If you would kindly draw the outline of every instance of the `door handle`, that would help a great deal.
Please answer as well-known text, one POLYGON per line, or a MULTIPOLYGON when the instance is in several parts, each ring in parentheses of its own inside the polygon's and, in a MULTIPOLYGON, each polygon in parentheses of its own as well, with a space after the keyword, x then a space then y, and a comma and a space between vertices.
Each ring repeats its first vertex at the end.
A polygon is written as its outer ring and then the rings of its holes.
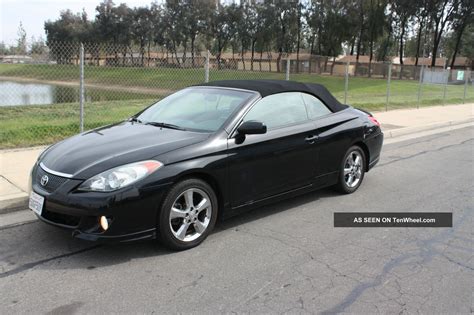
POLYGON ((313 144, 317 139, 318 141, 319 137, 318 135, 311 135, 307 137, 306 136, 305 141, 311 143, 309 144, 313 144))

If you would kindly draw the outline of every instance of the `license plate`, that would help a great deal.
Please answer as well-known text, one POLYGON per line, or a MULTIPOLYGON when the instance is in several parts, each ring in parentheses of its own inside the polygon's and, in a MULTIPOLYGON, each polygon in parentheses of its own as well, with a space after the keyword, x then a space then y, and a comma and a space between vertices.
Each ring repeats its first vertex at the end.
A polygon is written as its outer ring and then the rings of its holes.
POLYGON ((41 215, 44 202, 44 197, 34 192, 31 192, 29 200, 29 208, 34 212, 39 215, 41 215))

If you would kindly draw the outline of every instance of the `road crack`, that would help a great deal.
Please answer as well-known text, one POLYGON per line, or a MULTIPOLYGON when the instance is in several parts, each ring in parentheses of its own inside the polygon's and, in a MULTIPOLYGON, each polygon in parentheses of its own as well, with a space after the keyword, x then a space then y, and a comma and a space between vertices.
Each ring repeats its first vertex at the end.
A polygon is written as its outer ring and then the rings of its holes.
MULTIPOLYGON (((397 279, 397 276, 391 272, 393 269, 409 259, 415 257, 421 257, 423 262, 430 260, 435 256, 440 256, 444 257, 444 253, 437 250, 432 246, 437 243, 438 243, 447 237, 453 234, 458 227, 467 221, 468 217, 473 213, 469 211, 464 213, 453 226, 453 228, 445 230, 445 231, 426 240, 414 241, 417 243, 419 248, 417 252, 411 253, 405 253, 391 260, 387 263, 384 266, 381 273, 376 276, 373 281, 363 282, 356 286, 340 303, 329 309, 321 313, 324 314, 331 314, 344 312, 349 307, 368 289, 376 287, 382 284, 382 280, 388 275, 394 275, 397 279)), ((448 261, 469 269, 472 270, 472 267, 462 265, 445 257, 448 261)), ((400 287, 399 293, 403 295, 400 287)))
POLYGON ((459 143, 443 146, 436 149, 430 150, 426 150, 418 152, 414 154, 403 157, 400 157, 393 160, 382 163, 379 164, 378 167, 382 167, 388 165, 401 161, 407 160, 413 158, 426 154, 430 153, 437 152, 450 148, 463 145, 469 142, 474 140, 474 138, 470 138, 459 143))
POLYGON ((79 254, 99 248, 102 245, 98 245, 86 248, 77 251, 64 254, 33 262, 24 264, 8 271, 0 274, 0 279, 8 277, 28 270, 40 265, 50 262, 55 260, 64 258, 79 254))

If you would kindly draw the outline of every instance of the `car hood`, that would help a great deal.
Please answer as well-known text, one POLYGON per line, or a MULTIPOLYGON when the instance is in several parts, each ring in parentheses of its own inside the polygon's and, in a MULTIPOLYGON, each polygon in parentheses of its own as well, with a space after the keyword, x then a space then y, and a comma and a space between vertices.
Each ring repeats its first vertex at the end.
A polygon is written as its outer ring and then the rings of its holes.
POLYGON ((86 179, 111 168, 125 164, 150 159, 158 155, 177 149, 203 141, 208 138, 210 134, 170 129, 130 122, 125 122, 100 128, 71 137, 50 147, 42 156, 40 162, 48 169, 57 172, 73 175, 73 178, 86 179))

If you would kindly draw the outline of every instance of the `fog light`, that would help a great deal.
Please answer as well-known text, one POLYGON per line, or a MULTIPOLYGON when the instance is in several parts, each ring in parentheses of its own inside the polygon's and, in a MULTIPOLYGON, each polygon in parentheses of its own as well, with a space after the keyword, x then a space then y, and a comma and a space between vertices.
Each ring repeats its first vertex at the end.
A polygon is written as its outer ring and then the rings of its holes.
POLYGON ((103 216, 102 215, 99 219, 99 222, 101 227, 105 232, 109 227, 109 221, 107 217, 103 216))

